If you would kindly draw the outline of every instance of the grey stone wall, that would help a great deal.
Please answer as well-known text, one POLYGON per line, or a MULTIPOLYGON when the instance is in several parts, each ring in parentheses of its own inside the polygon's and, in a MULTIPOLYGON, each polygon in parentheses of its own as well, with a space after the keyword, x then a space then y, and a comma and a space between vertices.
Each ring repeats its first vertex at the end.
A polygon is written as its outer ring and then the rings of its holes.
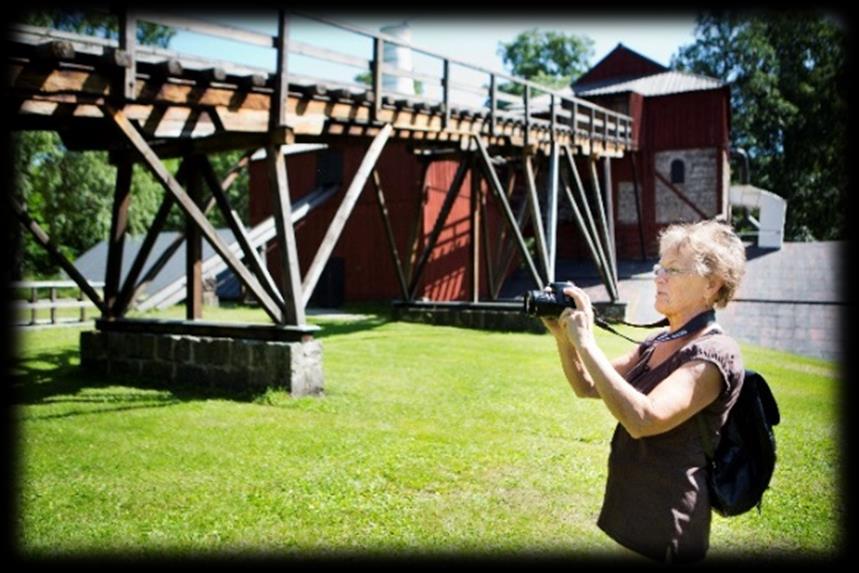
MULTIPOLYGON (((683 161, 685 166, 685 182, 673 185, 709 217, 717 214, 718 195, 723 191, 717 184, 718 164, 723 158, 717 156, 717 148, 702 148, 664 151, 654 154, 654 169, 670 181, 671 163, 676 159, 683 161)), ((661 224, 685 221, 698 221, 701 217, 661 181, 654 177, 655 191, 656 222, 661 224)))
POLYGON ((176 335, 82 331, 80 338, 81 364, 83 368, 104 374, 130 375, 174 382, 179 381, 220 389, 262 391, 268 388, 287 389, 292 396, 318 395, 323 393, 322 348, 320 341, 296 342, 284 342, 176 335))

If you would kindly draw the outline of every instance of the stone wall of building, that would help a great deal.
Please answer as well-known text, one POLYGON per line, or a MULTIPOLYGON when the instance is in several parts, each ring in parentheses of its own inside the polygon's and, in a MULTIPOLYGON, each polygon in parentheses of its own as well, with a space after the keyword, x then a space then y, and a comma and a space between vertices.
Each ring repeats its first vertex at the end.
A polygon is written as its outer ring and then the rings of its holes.
POLYGON ((324 391, 324 378, 322 368, 322 344, 316 340, 304 342, 287 342, 181 335, 82 331, 80 339, 81 363, 83 368, 99 373, 138 376, 173 382, 180 381, 206 387, 242 391, 264 391, 268 388, 285 389, 293 396, 318 395, 324 391))

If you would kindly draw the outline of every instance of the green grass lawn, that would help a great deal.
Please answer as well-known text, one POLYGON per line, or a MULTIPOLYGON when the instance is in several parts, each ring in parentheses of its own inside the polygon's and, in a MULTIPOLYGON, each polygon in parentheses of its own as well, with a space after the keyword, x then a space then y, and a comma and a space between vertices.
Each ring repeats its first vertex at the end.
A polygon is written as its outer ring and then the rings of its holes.
MULTIPOLYGON (((78 370, 78 328, 36 330, 19 335, 16 387, 18 449, 16 453, 17 545, 24 556, 253 554, 298 555, 434 555, 438 554, 626 556, 595 524, 603 494, 609 441, 615 422, 599 401, 577 400, 565 381, 549 335, 489 332, 388 321, 383 307, 362 307, 363 317, 352 321, 309 318, 323 327, 325 397, 294 399, 275 389, 258 396, 227 396, 161 386, 158 381, 97 377, 78 370)), ((782 422, 776 429, 780 459, 762 510, 729 519, 714 516, 710 556, 825 557, 839 553, 844 509, 839 479, 842 455, 837 408, 840 382, 835 364, 744 345, 745 363, 766 375, 781 406, 782 422)), ((267 322, 260 309, 206 308, 205 319, 267 322)), ((630 348, 629 342, 600 332, 597 337, 610 356, 630 348)), ((184 308, 177 307, 153 316, 184 317, 184 308)))

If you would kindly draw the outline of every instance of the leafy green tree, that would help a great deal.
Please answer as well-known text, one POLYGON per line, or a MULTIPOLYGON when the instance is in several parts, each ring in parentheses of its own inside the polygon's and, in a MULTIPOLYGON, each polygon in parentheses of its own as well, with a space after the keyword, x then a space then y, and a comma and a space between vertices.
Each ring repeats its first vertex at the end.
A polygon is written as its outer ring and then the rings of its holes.
POLYGON ((698 18, 695 43, 682 48, 672 60, 672 67, 719 78, 731 85, 732 131, 731 146, 746 149, 750 158, 752 183, 781 195, 788 201, 785 235, 788 240, 833 240, 846 238, 847 178, 846 174, 847 114, 846 69, 846 32, 839 23, 826 15, 813 11, 791 12, 705 13, 698 18))
MULTIPOLYGON (((522 77, 556 90, 569 85, 589 68, 589 63, 594 54, 593 40, 585 36, 580 36, 552 31, 541 32, 535 28, 521 33, 510 43, 499 42, 498 53, 502 58, 512 75, 522 77)), ((519 95, 525 93, 522 84, 506 83, 499 85, 498 89, 508 93, 519 95)))
MULTIPOLYGON (((118 38, 118 20, 115 14, 104 11, 66 7, 34 10, 25 14, 23 20, 28 24, 88 35, 114 39, 118 38)), ((137 41, 142 44, 154 45, 164 48, 168 47, 170 39, 175 35, 175 30, 156 24, 144 21, 138 21, 137 32, 137 41)))

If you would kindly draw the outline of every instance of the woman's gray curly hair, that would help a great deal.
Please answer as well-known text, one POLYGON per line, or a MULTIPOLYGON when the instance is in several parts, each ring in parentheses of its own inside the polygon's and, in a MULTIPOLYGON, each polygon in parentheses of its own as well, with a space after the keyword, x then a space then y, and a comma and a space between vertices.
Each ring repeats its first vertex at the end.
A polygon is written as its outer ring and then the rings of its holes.
POLYGON ((659 234, 659 248, 660 256, 675 249, 685 252, 691 256, 697 273, 702 276, 719 278, 723 283, 712 304, 721 309, 734 297, 745 273, 745 246, 729 225, 721 221, 713 219, 694 223, 674 224, 667 227, 659 234))

